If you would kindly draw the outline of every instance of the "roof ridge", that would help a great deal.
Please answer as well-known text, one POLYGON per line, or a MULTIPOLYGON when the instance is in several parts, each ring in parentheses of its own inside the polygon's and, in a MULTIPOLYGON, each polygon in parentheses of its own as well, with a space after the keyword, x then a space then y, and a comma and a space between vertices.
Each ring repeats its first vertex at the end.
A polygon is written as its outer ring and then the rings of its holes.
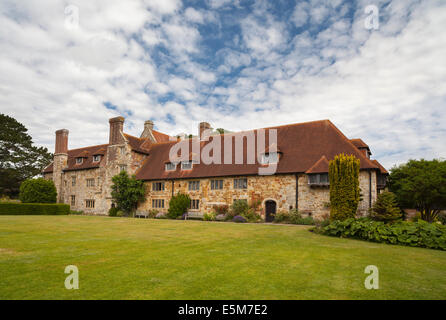
POLYGON ((101 145, 97 145, 91 146, 83 147, 72 149, 66 150, 69 151, 74 151, 88 148, 101 147, 110 145, 108 144, 99 144, 101 145))

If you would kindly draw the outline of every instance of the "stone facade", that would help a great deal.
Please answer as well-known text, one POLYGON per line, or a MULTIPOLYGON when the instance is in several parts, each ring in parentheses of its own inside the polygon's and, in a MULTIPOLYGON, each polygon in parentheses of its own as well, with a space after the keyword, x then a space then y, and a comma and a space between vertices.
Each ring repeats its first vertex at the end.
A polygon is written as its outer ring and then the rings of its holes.
MULTIPOLYGON (((56 151, 51 169, 44 171, 44 178, 54 180, 58 194, 58 202, 70 204, 72 210, 82 211, 88 214, 106 215, 112 206, 111 190, 112 178, 122 170, 126 170, 130 174, 134 174, 142 167, 150 153, 146 146, 160 142, 164 138, 169 137, 153 130, 153 121, 146 121, 140 139, 123 133, 124 117, 111 118, 109 144, 72 150, 68 150, 68 130, 63 129, 56 131, 56 151), (101 159, 94 164, 76 166, 75 158, 86 154, 87 159, 90 159, 101 150, 101 159)), ((306 173, 284 173, 267 176, 259 175, 212 177, 191 179, 181 178, 145 181, 146 193, 146 200, 138 206, 137 212, 147 212, 154 209, 165 213, 168 209, 168 203, 172 196, 180 192, 190 195, 191 200, 199 200, 199 206, 189 211, 202 213, 211 212, 216 205, 230 205, 236 200, 244 199, 250 204, 259 203, 258 211, 264 219, 266 215, 266 202, 273 201, 275 205, 275 212, 286 211, 297 208, 303 215, 310 215, 317 219, 323 219, 329 216, 329 185, 309 185, 311 170, 306 173), (234 179, 247 179, 246 189, 235 188, 234 179), (222 180, 222 189, 211 190, 211 180, 222 180), (199 181, 199 188, 193 190, 189 188, 189 183, 199 181), (156 183, 161 183, 162 187, 158 184, 158 189, 153 188, 156 183)), ((359 217, 365 215, 372 204, 376 201, 378 190, 376 169, 360 170, 360 185, 362 198, 358 210, 359 217)), ((199 125, 199 135, 211 127, 207 122, 199 125)), ((324 157, 316 163, 328 165, 328 160, 324 157)), ((367 157, 371 156, 367 146, 367 157)), ((313 170, 317 169, 314 165, 313 170)))

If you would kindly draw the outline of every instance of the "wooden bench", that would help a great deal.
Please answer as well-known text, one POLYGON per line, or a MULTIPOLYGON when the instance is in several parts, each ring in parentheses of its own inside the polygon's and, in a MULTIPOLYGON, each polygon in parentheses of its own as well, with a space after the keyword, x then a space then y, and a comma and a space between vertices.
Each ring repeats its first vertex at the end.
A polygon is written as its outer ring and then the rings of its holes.
POLYGON ((199 212, 187 212, 187 214, 185 220, 190 219, 202 219, 203 217, 203 213, 199 212))
POLYGON ((144 218, 148 218, 149 214, 148 212, 144 212, 140 211, 141 212, 136 212, 135 214, 135 218, 139 218, 137 217, 142 218, 140 217, 144 218))

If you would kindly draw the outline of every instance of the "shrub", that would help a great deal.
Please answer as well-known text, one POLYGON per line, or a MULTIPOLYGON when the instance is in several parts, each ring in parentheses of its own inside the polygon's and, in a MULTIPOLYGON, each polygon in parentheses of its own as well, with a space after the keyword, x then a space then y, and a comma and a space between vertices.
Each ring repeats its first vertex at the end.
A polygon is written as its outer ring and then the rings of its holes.
POLYGON ((401 211, 397 205, 396 196, 392 193, 387 191, 378 195, 377 200, 374 204, 370 211, 370 216, 373 220, 387 222, 391 222, 396 220, 401 219, 402 216, 401 211))
POLYGON ((280 211, 276 213, 274 217, 274 222, 277 223, 287 223, 289 220, 289 216, 288 212, 284 211, 280 211))
POLYGON ((85 212, 81 211, 70 210, 70 213, 68 214, 73 215, 83 215, 84 213, 85 212))
POLYGON ((330 196, 330 211, 332 220, 343 220, 355 217, 360 199, 359 176, 360 161, 353 155, 349 156, 341 154, 334 158, 329 164, 330 196))
POLYGON ((308 216, 307 217, 298 219, 295 224, 302 225, 315 225, 315 222, 313 218, 314 217, 308 216))
POLYGON ((228 205, 216 205, 218 206, 214 206, 214 210, 217 215, 226 215, 226 214, 228 211, 228 205))
POLYGON ((446 227, 435 223, 431 224, 421 220, 417 222, 413 222, 401 221, 390 224, 386 224, 382 222, 375 221, 365 218, 359 219, 348 219, 344 221, 332 221, 328 226, 314 230, 314 231, 331 236, 352 238, 365 240, 375 242, 403 245, 417 247, 424 247, 434 249, 446 250, 446 227))
POLYGON ((237 216, 233 216, 235 217, 231 220, 234 222, 239 223, 244 223, 248 221, 242 216, 238 215, 237 216))
POLYGON ((135 175, 129 176, 126 171, 122 171, 118 174, 111 178, 113 183, 111 187, 112 190, 111 195, 118 209, 123 212, 127 215, 131 215, 131 214, 137 207, 138 203, 144 199, 145 195, 145 191, 144 182, 136 179, 135 175))
POLYGON ((261 216, 258 214, 256 212, 254 208, 249 208, 249 209, 242 214, 242 215, 248 222, 255 223, 261 221, 261 216))
POLYGON ((116 215, 117 217, 121 217, 125 216, 125 212, 121 210, 118 210, 116 215))
POLYGON ((438 216, 438 220, 444 225, 446 225, 446 212, 441 212, 438 216))
POLYGON ((19 197, 22 203, 56 203, 57 197, 57 193, 56 188, 52 180, 48 180, 41 178, 36 179, 30 179, 23 182, 20 187, 20 192, 19 197))
POLYGON ((233 204, 231 205, 230 212, 233 217, 238 216, 240 216, 244 214, 248 211, 249 207, 247 201, 241 200, 235 200, 233 204))
POLYGON ((156 214, 155 218, 158 219, 167 219, 167 217, 165 213, 159 212, 160 213, 156 214))
POLYGON ((156 218, 156 217, 159 212, 159 211, 155 209, 150 209, 152 210, 149 210, 148 214, 148 218, 156 218))
POLYGON ((205 213, 203 216, 203 220, 206 221, 215 221, 216 219, 216 214, 213 212, 209 212, 211 213, 205 213))
POLYGON ((119 210, 118 208, 114 207, 113 207, 109 209, 108 214, 111 217, 116 217, 119 210))
POLYGON ((297 209, 293 209, 289 211, 288 215, 289 219, 289 223, 294 224, 299 224, 298 222, 303 218, 297 209))
POLYGON ((24 203, 0 203, 0 215, 68 215, 70 212, 70 206, 66 204, 56 204, 24 203))
POLYGON ((172 197, 169 202, 169 207, 168 211, 167 216, 172 219, 176 219, 178 217, 183 215, 187 210, 190 206, 191 199, 190 199, 189 195, 181 193, 178 193, 178 194, 172 197))

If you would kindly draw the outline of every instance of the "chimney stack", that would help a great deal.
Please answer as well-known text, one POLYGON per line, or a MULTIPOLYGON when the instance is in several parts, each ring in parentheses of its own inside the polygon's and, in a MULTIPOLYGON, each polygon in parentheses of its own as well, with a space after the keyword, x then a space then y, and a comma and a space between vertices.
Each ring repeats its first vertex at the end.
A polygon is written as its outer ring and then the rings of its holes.
POLYGON ((119 116, 114 118, 109 119, 110 129, 109 140, 109 144, 111 145, 124 144, 125 142, 123 134, 124 117, 119 116))
POLYGON ((140 137, 141 138, 148 138, 152 140, 153 141, 155 140, 153 135, 152 132, 154 125, 154 124, 152 120, 146 120, 144 124, 144 129, 140 137))
POLYGON ((209 135, 205 135, 205 131, 207 130, 211 130, 211 127, 209 123, 207 122, 201 122, 199 125, 199 136, 200 140, 203 140, 210 136, 209 135))
POLYGON ((68 150, 68 137, 69 131, 66 129, 60 129, 55 132, 56 136, 55 145, 55 154, 67 154, 68 150))

